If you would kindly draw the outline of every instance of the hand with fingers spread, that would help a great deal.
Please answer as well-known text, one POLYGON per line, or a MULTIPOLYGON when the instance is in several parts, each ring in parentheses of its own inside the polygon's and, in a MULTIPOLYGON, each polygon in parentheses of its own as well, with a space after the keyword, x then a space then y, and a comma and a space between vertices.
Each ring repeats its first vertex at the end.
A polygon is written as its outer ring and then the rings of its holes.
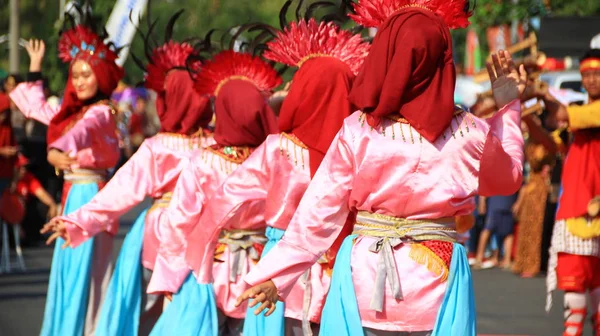
POLYGON ((527 74, 524 65, 522 65, 517 69, 511 55, 508 51, 501 50, 497 53, 492 55, 492 60, 493 64, 487 63, 486 66, 490 79, 495 100, 498 107, 500 108, 506 105, 516 99, 519 99, 525 90, 527 83, 527 74))
POLYGON ((269 280, 269 281, 262 283, 251 288, 247 290, 238 298, 236 303, 236 307, 238 307, 245 301, 251 298, 254 299, 250 304, 249 307, 252 308, 256 306, 260 303, 262 303, 254 312, 255 315, 259 315, 263 310, 268 309, 264 316, 269 316, 275 311, 276 307, 276 302, 279 301, 279 297, 277 289, 273 281, 269 280))
POLYGON ((43 40, 30 39, 26 46, 26 49, 29 55, 30 59, 30 63, 29 72, 40 72, 45 52, 45 44, 43 40))
POLYGON ((46 223, 40 231, 43 235, 52 231, 53 232, 46 242, 46 245, 49 245, 59 237, 64 238, 65 242, 62 246, 63 249, 69 246, 71 241, 68 232, 66 228, 66 224, 61 220, 54 218, 50 222, 46 223))

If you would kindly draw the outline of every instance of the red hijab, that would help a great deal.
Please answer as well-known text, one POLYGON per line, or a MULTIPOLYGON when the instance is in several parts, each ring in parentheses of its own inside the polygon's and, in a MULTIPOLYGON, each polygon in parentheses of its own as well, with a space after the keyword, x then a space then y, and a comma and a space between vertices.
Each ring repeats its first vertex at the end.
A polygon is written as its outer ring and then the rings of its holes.
POLYGON ((335 58, 329 57, 321 57, 311 59, 305 62, 295 75, 289 92, 283 103, 279 119, 279 128, 281 132, 293 133, 297 137, 309 148, 310 167, 311 177, 315 173, 324 157, 334 138, 342 126, 344 119, 352 113, 353 109, 348 99, 349 92, 355 77, 348 65, 335 58))
POLYGON ((93 73, 95 74, 98 85, 98 92, 94 98, 86 101, 82 101, 77 98, 76 90, 72 83, 71 76, 72 66, 77 59, 73 60, 70 66, 69 75, 60 111, 56 114, 50 122, 47 135, 47 140, 48 144, 52 143, 63 135, 82 114, 86 111, 85 107, 97 102, 102 99, 108 99, 117 86, 120 80, 124 75, 124 70, 113 62, 91 57, 86 60, 92 69, 93 73))
POLYGON ((221 89, 215 101, 216 126, 214 136, 215 141, 222 146, 243 146, 256 147, 262 143, 268 135, 277 133, 277 123, 275 115, 269 105, 265 96, 251 82, 243 80, 229 80, 221 89))
POLYGON ((212 119, 213 113, 209 98, 200 95, 194 90, 193 81, 187 71, 183 70, 175 69, 168 74, 165 81, 165 90, 158 94, 156 104, 157 112, 161 125, 161 132, 169 132, 190 135, 202 128, 206 128, 212 119))
POLYGON ((452 56, 452 41, 449 29, 442 18, 425 9, 411 7, 400 10, 385 21, 378 30, 364 65, 355 82, 350 95, 350 101, 368 115, 367 120, 371 126, 377 126, 381 118, 393 113, 399 113, 425 138, 431 142, 435 141, 449 125, 454 111, 455 69, 452 56))

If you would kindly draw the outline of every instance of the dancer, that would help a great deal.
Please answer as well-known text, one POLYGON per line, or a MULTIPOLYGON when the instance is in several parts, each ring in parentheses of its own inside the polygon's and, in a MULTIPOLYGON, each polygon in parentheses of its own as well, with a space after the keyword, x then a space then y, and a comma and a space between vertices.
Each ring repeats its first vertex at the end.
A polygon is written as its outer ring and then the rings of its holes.
MULTIPOLYGON (((59 56, 62 61, 69 63, 69 77, 60 109, 55 109, 45 101, 40 72, 45 50, 44 41, 30 40, 27 50, 30 57, 29 82, 19 84, 10 97, 27 118, 33 118, 48 125, 48 160, 58 172, 63 171, 65 182, 63 189, 63 214, 71 213, 90 201, 106 182, 107 170, 117 163, 119 156, 118 140, 116 133, 115 110, 110 104, 108 99, 124 74, 123 69, 115 63, 118 55, 112 44, 104 42, 107 36, 95 33, 94 19, 86 12, 81 14, 83 23, 62 32, 59 42, 59 56)), ((59 237, 56 241, 41 335, 84 335, 93 335, 99 311, 111 273, 113 237, 103 232, 76 249, 62 249, 70 244, 59 237)), ((46 226, 41 233, 49 232, 52 227, 46 226)), ((110 227, 115 223, 105 222, 105 226, 110 227)), ((56 232, 48 242, 58 237, 56 232)))
POLYGON ((242 257, 247 253, 253 255, 256 261, 264 243, 264 203, 258 203, 241 213, 235 218, 243 229, 227 233, 221 238, 227 245, 219 256, 212 256, 205 262, 212 269, 214 257, 222 261, 215 264, 215 272, 218 276, 214 282, 214 288, 209 284, 198 284, 195 277, 190 274, 190 269, 200 269, 192 255, 186 253, 186 245, 195 243, 192 237, 203 234, 203 225, 199 220, 206 202, 225 179, 230 174, 263 142, 268 134, 276 133, 276 119, 268 104, 268 93, 282 82, 276 71, 265 62, 248 54, 226 50, 214 56, 212 60, 205 62, 196 79, 195 87, 199 94, 213 96, 217 123, 214 135, 215 145, 208 147, 192 158, 181 174, 174 191, 171 203, 164 217, 170 229, 161 236, 161 243, 152 278, 147 291, 154 293, 161 292, 176 293, 154 329, 151 335, 216 335, 218 331, 216 307, 219 311, 221 334, 228 335, 240 334, 246 307, 234 307, 236 297, 248 287, 240 279, 254 262, 242 257), (242 262, 234 264, 234 259, 242 262))
POLYGON ((12 126, 10 100, 7 94, 0 91, 0 196, 6 187, 10 186, 13 176, 13 172, 17 157, 18 149, 12 126))
MULTIPOLYGON (((149 57, 145 72, 145 86, 157 93, 156 106, 162 129, 156 136, 145 140, 140 148, 89 203, 73 213, 53 219, 48 225, 61 235, 74 248, 102 231, 115 235, 118 231, 118 218, 149 197, 154 199, 153 206, 142 212, 125 238, 103 308, 96 335, 127 335, 148 334, 161 314, 163 306, 163 295, 143 295, 153 270, 160 241, 160 234, 165 230, 159 226, 159 219, 168 205, 179 174, 184 164, 197 150, 213 143, 212 134, 207 128, 213 114, 209 99, 195 92, 192 79, 186 68, 186 59, 195 52, 190 44, 167 40, 161 45, 153 48, 150 44, 152 33, 151 29, 144 36, 146 52, 149 57), (116 223, 109 226, 105 223, 116 223)), ((182 9, 172 17, 168 24, 165 36, 171 37, 174 24, 183 11, 182 9)), ((193 67, 198 68, 200 64, 196 62, 193 67)))
MULTIPOLYGON (((237 216, 258 202, 265 202, 266 235, 268 240, 262 253, 266 254, 280 240, 310 181, 335 135, 341 127, 344 119, 353 112, 348 96, 352 83, 368 52, 369 44, 361 42, 361 37, 342 30, 333 23, 318 23, 313 19, 285 24, 274 40, 268 43, 265 58, 298 68, 289 92, 284 100, 279 117, 279 134, 270 136, 219 188, 211 198, 200 220, 203 233, 191 237, 187 253, 200 261, 225 247, 215 240, 223 230, 239 229, 246 224, 235 221, 237 216)), ((303 327, 306 334, 310 334, 311 328, 317 330, 330 280, 329 260, 324 255, 294 287, 285 302, 285 324, 284 319, 284 303, 280 301, 277 316, 252 315, 254 309, 248 310, 244 323, 244 335, 301 335, 303 327)), ((199 273, 199 281, 205 283, 212 282, 212 272, 204 273, 196 268, 199 273)), ((284 6, 283 15, 289 6, 284 6)))
POLYGON ((565 309, 565 336, 582 335, 588 305, 586 294, 589 290, 591 298, 592 318, 595 333, 600 332, 600 216, 594 208, 600 193, 600 159, 597 154, 600 150, 600 49, 593 49, 588 51, 580 61, 580 70, 582 77, 582 84, 589 96, 589 104, 584 106, 564 106, 558 100, 547 93, 542 95, 544 102, 552 117, 568 124, 573 135, 564 164, 561 182, 562 188, 553 234, 547 280, 547 310, 551 309, 552 301, 551 293, 557 288, 565 291, 564 301, 565 309))
POLYGON ((279 298, 285 299, 298 278, 330 247, 342 229, 349 212, 358 212, 354 233, 346 238, 337 255, 332 281, 321 321, 321 335, 475 335, 475 309, 471 277, 464 247, 456 242, 454 216, 472 213, 474 206, 473 195, 513 194, 522 181, 523 138, 520 129, 520 95, 525 88, 526 74, 522 66, 518 72, 508 52, 493 56, 494 67, 489 69, 496 102, 501 109, 491 120, 483 121, 453 107, 455 68, 453 62, 449 26, 466 25, 469 13, 462 10, 469 7, 465 1, 430 1, 393 8, 379 8, 377 3, 361 1, 356 7, 358 24, 373 25, 376 16, 382 20, 364 65, 351 90, 350 101, 360 109, 345 120, 306 192, 283 238, 244 279, 254 286, 239 298, 238 304, 252 297, 258 312, 268 308, 271 315, 279 298), (381 9, 378 13, 369 12, 372 8, 381 9))

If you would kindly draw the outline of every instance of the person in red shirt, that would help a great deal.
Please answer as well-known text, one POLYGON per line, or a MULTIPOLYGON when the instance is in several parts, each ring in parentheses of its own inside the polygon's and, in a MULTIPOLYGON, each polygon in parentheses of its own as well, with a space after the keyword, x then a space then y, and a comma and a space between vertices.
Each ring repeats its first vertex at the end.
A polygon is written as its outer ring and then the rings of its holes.
POLYGON ((12 177, 14 164, 17 152, 16 142, 11 123, 11 115, 10 100, 6 94, 0 91, 0 194, 10 183, 12 177))
POLYGON ((48 207, 48 217, 52 218, 57 215, 58 207, 56 203, 49 193, 45 190, 37 178, 27 170, 28 160, 25 156, 19 154, 16 161, 14 169, 14 177, 9 187, 3 192, 0 204, 0 217, 8 222, 12 224, 20 224, 24 214, 24 205, 28 197, 32 194, 48 207))

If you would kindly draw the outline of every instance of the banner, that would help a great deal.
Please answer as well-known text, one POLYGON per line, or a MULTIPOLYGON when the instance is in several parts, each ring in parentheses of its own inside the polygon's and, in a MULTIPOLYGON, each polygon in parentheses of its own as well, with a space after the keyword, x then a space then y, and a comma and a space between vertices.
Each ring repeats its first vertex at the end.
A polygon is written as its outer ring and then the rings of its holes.
POLYGON ((474 29, 470 29, 467 33, 466 38, 465 66, 465 75, 473 75, 481 69, 482 65, 482 58, 480 46, 478 37, 476 32, 474 29))
POLYGON ((119 54, 117 62, 121 67, 125 62, 129 52, 129 46, 132 41, 136 31, 135 26, 139 24, 139 19, 143 14, 146 8, 148 0, 117 0, 112 12, 106 25, 106 29, 110 37, 110 40, 118 47, 124 47, 119 54), (130 21, 130 14, 133 22, 130 21))
POLYGON ((508 48, 511 44, 510 29, 508 25, 498 25, 500 26, 495 26, 487 28, 486 34, 490 53, 494 53, 500 50, 508 48))

